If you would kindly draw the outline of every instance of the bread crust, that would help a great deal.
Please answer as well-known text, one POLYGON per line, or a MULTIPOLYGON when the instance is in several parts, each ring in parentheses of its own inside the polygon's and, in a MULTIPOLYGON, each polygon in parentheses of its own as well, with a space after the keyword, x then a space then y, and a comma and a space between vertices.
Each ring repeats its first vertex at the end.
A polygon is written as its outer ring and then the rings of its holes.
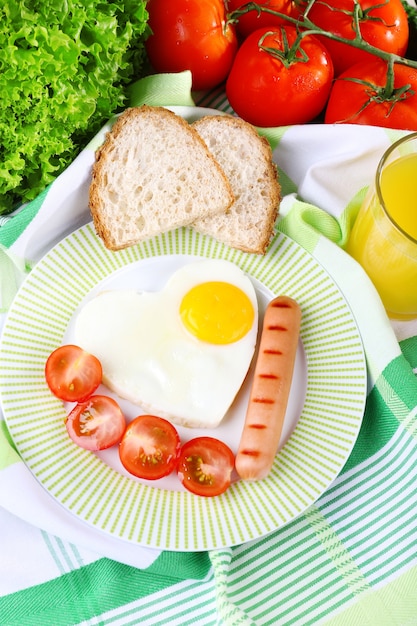
MULTIPOLYGON (((160 133, 159 141, 164 145, 164 129, 169 128, 178 134, 178 138, 185 137, 210 172, 215 173, 215 183, 222 191, 222 196, 217 206, 207 206, 201 208, 200 215, 206 215, 208 210, 210 214, 226 213, 234 200, 234 195, 229 180, 197 131, 183 118, 166 108, 144 105, 126 109, 117 119, 111 129, 106 135, 104 142, 96 151, 92 172, 92 178, 89 191, 89 205, 96 232, 108 249, 119 250, 130 246, 141 240, 170 229, 189 224, 196 219, 191 210, 189 215, 182 215, 181 219, 176 221, 173 210, 169 216, 169 209, 167 205, 167 215, 165 224, 142 235, 139 231, 132 237, 126 240, 122 240, 116 236, 115 215, 110 219, 105 205, 106 201, 106 193, 109 189, 109 173, 117 146, 121 144, 125 136, 140 118, 140 123, 147 125, 153 125, 155 133, 160 133)), ((137 136, 138 149, 139 151, 141 138, 137 136)), ((151 213, 153 207, 149 206, 145 208, 151 213)), ((123 168, 123 162, 117 165, 123 168)), ((165 166, 161 162, 160 169, 165 166)), ((196 189, 199 181, 195 181, 196 189)))

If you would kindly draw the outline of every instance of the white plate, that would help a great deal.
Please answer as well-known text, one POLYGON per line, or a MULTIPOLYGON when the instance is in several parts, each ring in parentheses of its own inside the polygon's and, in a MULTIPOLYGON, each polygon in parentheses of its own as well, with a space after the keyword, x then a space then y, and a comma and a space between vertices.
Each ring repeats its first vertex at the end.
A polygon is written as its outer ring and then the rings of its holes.
MULTIPOLYGON (((107 251, 89 223, 67 237, 48 253, 34 268, 18 293, 7 318, 0 346, 0 383, 2 407, 10 433, 25 463, 48 492, 69 511, 95 528, 122 540, 145 546, 171 550, 196 551, 235 545, 260 537, 288 523, 318 499, 340 472, 355 443, 362 419, 366 395, 366 365, 359 332, 349 307, 334 281, 309 253, 283 234, 277 234, 265 257, 242 253, 186 228, 172 231, 117 253, 107 251), (213 498, 201 498, 183 490, 174 476, 155 483, 139 481, 122 470, 115 450, 97 455, 80 449, 68 438, 64 424, 65 409, 62 403, 51 395, 44 380, 44 364, 50 352, 71 337, 71 322, 81 304, 104 286, 134 285, 139 288, 158 289, 175 268, 198 258, 222 258, 234 262, 246 272, 254 282, 262 308, 272 294, 286 293, 299 301, 303 314, 300 348, 283 437, 283 444, 268 478, 255 484, 236 480, 224 495, 213 498)), ((244 418, 247 384, 223 424, 209 433, 224 439, 236 451, 244 418)), ((181 428, 182 438, 190 438, 200 433, 181 428)), ((130 405, 125 407, 130 417, 141 412, 130 405)))

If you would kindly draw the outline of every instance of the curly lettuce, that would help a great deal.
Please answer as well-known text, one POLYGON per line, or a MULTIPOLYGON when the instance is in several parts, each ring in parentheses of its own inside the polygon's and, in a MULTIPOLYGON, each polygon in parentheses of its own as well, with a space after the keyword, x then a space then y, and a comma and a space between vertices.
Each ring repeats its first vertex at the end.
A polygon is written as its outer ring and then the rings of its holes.
POLYGON ((126 86, 139 77, 145 58, 144 43, 150 31, 147 22, 146 0, 12 0, 0 7, 0 214, 9 212, 19 205, 36 197, 74 158, 89 140, 114 113, 122 109, 126 101, 126 86))

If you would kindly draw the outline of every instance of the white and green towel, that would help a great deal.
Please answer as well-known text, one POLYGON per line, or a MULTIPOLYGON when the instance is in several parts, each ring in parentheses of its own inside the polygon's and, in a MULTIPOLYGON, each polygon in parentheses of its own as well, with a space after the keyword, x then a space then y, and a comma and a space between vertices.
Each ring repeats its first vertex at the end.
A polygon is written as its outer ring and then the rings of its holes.
MULTIPOLYGON (((372 127, 308 125, 264 131, 273 146, 284 194, 277 228, 309 251, 335 280, 350 306, 362 336, 368 367, 368 392, 363 422, 356 444, 340 475, 313 506, 281 529, 247 544, 206 552, 169 552, 140 547, 97 532, 61 507, 34 478, 15 450, 4 423, 0 420, 0 626, 151 625, 239 625, 414 626, 417 618, 417 322, 389 322, 373 287, 363 270, 342 250, 362 197, 384 149, 401 133, 372 127)), ((47 190, 0 227, 0 290, 3 317, 20 282, 52 245, 90 219, 82 200, 77 211, 66 211, 65 206, 74 206, 74 192, 85 198, 93 150, 103 137, 101 133, 47 190), (68 183, 76 174, 80 182, 76 192, 68 183)), ((143 79, 132 90, 131 103, 208 107, 231 112, 221 89, 204 96, 190 93, 190 75, 186 73, 143 79)))

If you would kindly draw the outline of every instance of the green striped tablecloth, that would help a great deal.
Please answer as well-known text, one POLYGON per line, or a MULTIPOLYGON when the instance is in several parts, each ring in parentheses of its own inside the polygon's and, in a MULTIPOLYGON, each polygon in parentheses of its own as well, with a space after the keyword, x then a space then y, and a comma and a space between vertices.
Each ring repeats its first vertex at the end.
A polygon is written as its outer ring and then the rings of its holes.
MULTIPOLYGON (((368 365, 368 391, 364 419, 355 447, 337 479, 309 510, 279 530, 253 542, 208 552, 187 553, 152 550, 104 537, 66 513, 34 479, 12 445, 4 421, 0 421, 0 531, 1 535, 0 626, 132 625, 136 624, 229 625, 411 626, 417 623, 417 335, 416 322, 390 323, 367 276, 342 250, 365 188, 385 147, 401 133, 376 128, 312 126, 272 129, 266 132, 273 146, 284 193, 277 228, 307 249, 336 281, 348 301, 361 333, 368 365)), ((22 278, 55 241, 89 219, 84 206, 68 215, 57 215, 50 200, 56 192, 67 194, 65 172, 47 191, 0 227, 0 273, 3 314, 22 278)), ((142 80, 132 92, 132 103, 191 105, 189 74, 142 80)), ((194 99, 198 105, 225 111, 230 110, 221 90, 194 99)), ((91 157, 94 141, 71 167, 85 168, 91 157)))

